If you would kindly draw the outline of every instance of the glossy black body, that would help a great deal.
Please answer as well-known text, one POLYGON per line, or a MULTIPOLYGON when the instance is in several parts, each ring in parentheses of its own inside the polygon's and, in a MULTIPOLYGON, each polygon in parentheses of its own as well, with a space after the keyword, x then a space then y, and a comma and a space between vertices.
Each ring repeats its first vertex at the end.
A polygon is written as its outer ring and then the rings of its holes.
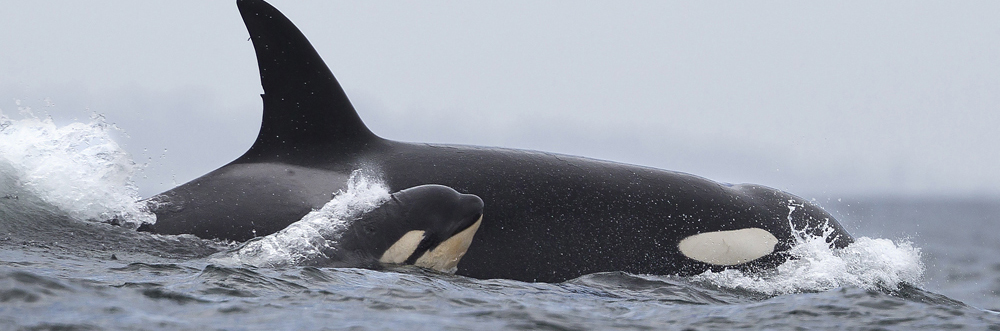
MULTIPOLYGON (((245 155, 218 170, 154 197, 158 222, 145 230, 168 234, 191 233, 201 237, 243 240, 277 231, 329 200, 332 192, 345 188, 347 176, 357 168, 378 174, 392 191, 424 184, 440 184, 481 197, 485 204, 484 222, 456 273, 478 278, 504 278, 528 281, 561 281, 594 272, 613 271, 653 274, 691 274, 719 268, 689 259, 678 252, 678 241, 693 234, 755 227, 767 230, 780 239, 778 250, 786 250, 793 241, 791 226, 819 234, 826 223, 835 230, 835 245, 843 247, 853 240, 831 215, 813 204, 786 193, 756 185, 726 185, 689 174, 565 155, 511 149, 395 142, 377 137, 366 128, 328 68, 303 35, 278 11, 262 1, 237 1, 257 51, 263 88, 264 119, 256 143, 245 155)), ((777 252, 738 268, 771 267, 784 260, 782 253, 777 252)))

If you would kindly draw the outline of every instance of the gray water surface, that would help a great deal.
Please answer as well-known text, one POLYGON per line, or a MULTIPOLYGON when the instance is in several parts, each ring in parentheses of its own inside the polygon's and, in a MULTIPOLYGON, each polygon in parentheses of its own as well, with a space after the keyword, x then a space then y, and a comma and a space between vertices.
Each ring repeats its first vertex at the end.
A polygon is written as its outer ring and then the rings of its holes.
POLYGON ((682 277, 599 273, 557 284, 529 283, 507 280, 481 280, 408 268, 381 270, 294 267, 282 269, 229 267, 212 264, 207 256, 230 247, 227 243, 205 241, 189 236, 156 236, 104 224, 75 221, 43 209, 18 209, 14 203, 0 203, 0 313, 0 329, 65 330, 131 329, 136 330, 249 330, 397 329, 420 330, 458 329, 605 330, 709 330, 742 328, 761 329, 938 330, 943 329, 1000 330, 1000 297, 997 293, 1000 286, 1000 234, 991 228, 1000 220, 1000 204, 985 200, 915 199, 911 200, 861 199, 851 202, 822 202, 827 208, 837 213, 853 234, 894 239, 908 236, 924 253, 926 284, 902 285, 896 290, 869 290, 853 287, 779 295, 766 295, 682 277))

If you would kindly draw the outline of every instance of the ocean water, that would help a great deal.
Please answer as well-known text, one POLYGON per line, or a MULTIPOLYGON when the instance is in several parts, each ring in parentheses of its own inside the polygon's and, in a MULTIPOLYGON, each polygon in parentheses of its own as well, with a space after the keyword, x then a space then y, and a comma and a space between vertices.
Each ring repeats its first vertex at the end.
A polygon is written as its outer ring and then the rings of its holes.
MULTIPOLYGON (((930 330, 953 329, 1000 330, 1000 232, 991 229, 1000 219, 1000 202, 984 198, 842 198, 817 201, 836 215, 859 240, 845 249, 830 249, 821 238, 801 237, 793 252, 796 258, 765 274, 708 273, 692 277, 599 273, 556 284, 474 279, 402 266, 383 270, 308 267, 296 263, 311 252, 310 230, 292 231, 254 246, 200 239, 189 235, 161 236, 131 230, 155 218, 143 209, 131 180, 143 169, 107 135, 113 129, 95 115, 91 122, 57 126, 45 118, 11 119, 0 115, 0 329, 53 330, 190 330, 453 329, 663 330, 770 329, 930 330)), ((346 215, 368 207, 384 192, 377 182, 359 176, 321 211, 302 220, 311 224, 338 224, 346 215)))

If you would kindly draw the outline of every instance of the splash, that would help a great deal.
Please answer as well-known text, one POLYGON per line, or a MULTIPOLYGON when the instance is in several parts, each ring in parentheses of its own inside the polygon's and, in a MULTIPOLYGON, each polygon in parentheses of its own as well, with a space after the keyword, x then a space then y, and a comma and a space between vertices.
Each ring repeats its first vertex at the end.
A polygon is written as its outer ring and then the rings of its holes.
POLYGON ((249 265, 261 267, 278 267, 301 264, 307 261, 326 258, 325 252, 331 249, 340 235, 352 221, 382 204, 390 198, 388 188, 378 180, 364 174, 359 170, 355 170, 348 180, 346 191, 338 191, 333 198, 320 209, 311 212, 279 232, 251 241, 240 247, 215 258, 216 263, 228 265, 249 265))
MULTIPOLYGON (((792 229, 795 242, 789 251, 790 259, 767 274, 749 273, 736 270, 727 270, 720 272, 706 272, 692 278, 696 281, 703 281, 723 287, 743 289, 770 295, 823 291, 846 286, 852 286, 875 291, 897 291, 902 284, 919 284, 924 271, 920 250, 908 241, 894 242, 888 239, 861 237, 847 247, 839 249, 832 247, 833 228, 826 224, 822 236, 810 235, 808 229, 792 229)), ((796 206, 789 205, 790 213, 794 211, 796 206)))
POLYGON ((102 115, 93 114, 88 124, 76 122, 62 127, 56 126, 50 118, 41 119, 32 114, 29 107, 20 107, 23 119, 13 120, 0 113, 0 160, 7 175, 15 179, 11 182, 19 188, 3 188, 7 190, 28 192, 64 212, 74 219, 83 220, 122 223, 133 228, 143 223, 155 223, 155 216, 139 201, 138 190, 132 179, 141 168, 111 137, 109 131, 117 128, 106 123, 102 115))

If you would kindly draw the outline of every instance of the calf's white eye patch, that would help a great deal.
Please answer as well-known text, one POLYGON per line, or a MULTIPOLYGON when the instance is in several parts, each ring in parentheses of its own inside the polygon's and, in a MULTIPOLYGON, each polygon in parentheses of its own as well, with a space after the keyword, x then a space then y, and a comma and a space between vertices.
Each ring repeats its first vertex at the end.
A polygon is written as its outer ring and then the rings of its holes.
POLYGON ((710 232, 692 235, 680 241, 678 248, 682 254, 694 260, 715 265, 727 266, 745 263, 760 258, 773 252, 778 239, 768 231, 758 228, 746 228, 737 230, 710 232))
POLYGON ((413 230, 406 233, 386 251, 384 252, 379 261, 385 263, 401 264, 414 252, 419 244, 423 239, 425 234, 424 231, 413 230))

